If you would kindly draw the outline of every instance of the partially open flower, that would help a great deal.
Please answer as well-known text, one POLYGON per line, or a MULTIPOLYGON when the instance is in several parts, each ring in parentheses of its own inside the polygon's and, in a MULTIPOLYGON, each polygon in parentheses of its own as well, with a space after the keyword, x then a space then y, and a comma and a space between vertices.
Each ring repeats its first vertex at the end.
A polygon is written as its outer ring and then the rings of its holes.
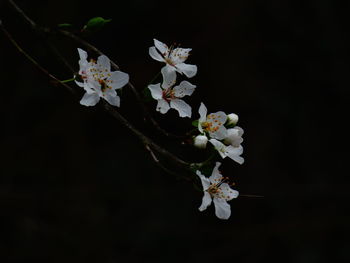
POLYGON ((87 58, 87 54, 83 49, 78 49, 79 54, 80 58, 79 63, 80 67, 79 74, 82 78, 83 82, 76 81, 76 84, 81 87, 83 87, 86 92, 79 103, 85 106, 92 106, 96 105, 101 98, 105 99, 109 104, 120 107, 120 98, 117 94, 116 90, 121 88, 126 85, 129 81, 129 74, 119 71, 111 71, 110 67, 110 61, 107 56, 102 55, 98 57, 97 61, 91 60, 88 63, 87 58))
POLYGON ((149 48, 149 55, 154 59, 161 62, 165 62, 166 66, 164 67, 165 73, 175 72, 176 71, 181 74, 185 74, 189 78, 195 76, 197 72, 197 66, 183 63, 188 57, 191 50, 190 48, 174 48, 172 45, 170 48, 165 44, 155 39, 154 40, 154 46, 149 48))
POLYGON ((224 140, 224 143, 230 145, 234 146, 235 147, 239 147, 243 140, 242 136, 244 132, 242 128, 237 126, 236 127, 229 129, 227 129, 227 136, 224 140))
POLYGON ((207 136, 203 135, 199 135, 194 138, 194 146, 201 149, 205 149, 207 144, 208 140, 207 136))
POLYGON ((204 193, 201 206, 199 208, 200 211, 204 211, 210 205, 213 199, 215 207, 215 213, 218 218, 223 219, 228 219, 231 214, 231 210, 230 205, 226 202, 238 197, 239 192, 230 188, 229 184, 227 184, 227 179, 222 176, 218 169, 221 164, 220 162, 217 162, 215 167, 212 172, 212 175, 208 178, 201 174, 199 170, 195 171, 201 180, 202 185, 204 193))

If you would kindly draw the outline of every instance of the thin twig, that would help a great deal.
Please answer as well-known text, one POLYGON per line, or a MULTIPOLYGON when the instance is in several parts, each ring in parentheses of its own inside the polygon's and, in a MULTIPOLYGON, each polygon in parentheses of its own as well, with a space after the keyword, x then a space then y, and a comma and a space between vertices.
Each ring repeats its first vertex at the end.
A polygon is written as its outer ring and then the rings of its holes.
MULTIPOLYGON (((179 167, 188 170, 190 169, 190 164, 182 160, 176 156, 165 149, 161 147, 152 140, 137 129, 130 123, 114 108, 110 105, 104 101, 101 102, 102 107, 110 114, 127 128, 141 140, 144 145, 147 145, 160 154, 179 167)), ((55 82, 60 84, 76 95, 76 91, 68 85, 62 82, 50 73, 38 63, 38 62, 22 49, 10 34, 4 27, 0 19, 0 25, 1 29, 10 41, 17 49, 21 53, 32 63, 40 70, 55 82)))

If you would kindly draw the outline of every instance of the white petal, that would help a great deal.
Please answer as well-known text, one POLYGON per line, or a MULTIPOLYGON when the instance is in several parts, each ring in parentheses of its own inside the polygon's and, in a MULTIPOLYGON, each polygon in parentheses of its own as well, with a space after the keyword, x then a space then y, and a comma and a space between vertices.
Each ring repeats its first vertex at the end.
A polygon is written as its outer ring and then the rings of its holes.
POLYGON ((159 54, 155 47, 150 47, 149 50, 149 54, 153 59, 161 62, 165 62, 164 58, 159 54))
POLYGON ((200 119, 199 118, 200 122, 202 122, 206 120, 207 110, 206 106, 202 103, 201 104, 199 109, 200 119))
POLYGON ((243 153, 243 148, 242 146, 236 147, 234 147, 230 145, 226 149, 226 153, 228 157, 240 164, 243 164, 245 159, 239 156, 243 153))
POLYGON ((224 197, 225 196, 226 201, 228 201, 238 197, 239 196, 239 192, 235 190, 230 188, 230 187, 227 183, 223 183, 220 185, 221 193, 224 197))
POLYGON ((156 84, 153 84, 148 86, 148 88, 150 91, 153 98, 157 100, 162 99, 163 95, 163 91, 160 86, 160 83, 156 84))
POLYGON ((184 74, 189 78, 190 78, 196 75, 197 71, 197 66, 183 63, 179 63, 181 64, 176 64, 176 69, 179 73, 183 73, 184 74))
POLYGON ((214 168, 210 177, 209 178, 209 179, 212 184, 216 184, 220 182, 222 178, 222 176, 218 169, 221 164, 220 162, 216 162, 216 166, 214 168))
POLYGON ((103 95, 103 98, 110 104, 114 106, 120 107, 120 98, 117 94, 116 91, 111 89, 111 90, 106 91, 103 95))
MULTIPOLYGON (((220 140, 221 140, 227 137, 227 131, 226 126, 225 128, 222 124, 221 126, 219 126, 218 130, 211 132, 210 130, 209 133, 210 137, 220 140)), ((217 127, 213 125, 212 127, 217 127)))
POLYGON ((225 158, 227 156, 226 153, 226 146, 222 143, 219 141, 215 139, 210 139, 209 142, 213 144, 214 147, 218 152, 222 158, 225 158))
POLYGON ((208 192, 204 192, 203 198, 202 199, 202 203, 200 207, 199 206, 199 211, 204 211, 209 205, 210 207, 210 205, 212 201, 212 199, 209 193, 208 192))
POLYGON ((209 188, 210 184, 210 180, 202 174, 201 173, 198 169, 196 172, 196 173, 199 177, 201 180, 202 185, 203 189, 203 191, 205 191, 209 188))
POLYGON ((214 198, 215 212, 216 216, 221 219, 227 219, 230 217, 231 213, 230 205, 227 203, 225 199, 218 198, 214 198))
POLYGON ((97 66, 102 70, 107 70, 109 73, 110 69, 110 61, 108 57, 104 55, 102 55, 98 57, 97 62, 97 66))
POLYGON ((237 147, 243 142, 243 138, 241 137, 243 133, 243 129, 237 126, 237 127, 229 129, 227 129, 227 136, 224 140, 225 143, 228 144, 233 145, 231 146, 237 147))
POLYGON ((114 89, 119 89, 126 85, 129 81, 129 75, 126 73, 119 71, 113 71, 115 72, 111 72, 111 76, 107 79, 111 81, 111 82, 110 86, 114 89))
POLYGON ((179 116, 182 117, 191 117, 191 106, 187 104, 187 103, 180 99, 172 99, 170 102, 170 107, 177 110, 179 112, 179 116))
POLYGON ((185 96, 191 96, 194 91, 196 87, 196 86, 191 84, 190 82, 186 81, 182 81, 179 85, 173 88, 174 94, 176 97, 181 98, 185 96))
POLYGON ((167 45, 155 39, 154 40, 154 44, 155 46, 160 52, 163 56, 167 56, 168 52, 168 50, 169 50, 167 45))
POLYGON ((173 86, 175 84, 176 80, 176 71, 174 70, 168 70, 170 69, 169 66, 166 66, 162 68, 161 71, 163 77, 163 81, 162 86, 164 89, 168 89, 168 88, 173 86))
POLYGON ((95 106, 98 102, 100 98, 97 93, 92 93, 90 94, 86 92, 83 97, 80 101, 80 104, 86 106, 95 106))
POLYGON ((181 63, 182 63, 188 58, 189 54, 189 52, 193 49, 187 48, 175 48, 171 53, 169 57, 169 58, 175 65, 181 63))
POLYGON ((163 114, 167 113, 167 112, 170 108, 169 103, 163 99, 162 99, 158 100, 158 101, 156 110, 161 112, 163 114))
POLYGON ((87 52, 82 49, 78 48, 78 52, 79 54, 80 60, 87 60, 88 55, 87 52))
POLYGON ((80 82, 79 82, 75 80, 75 83, 80 87, 84 87, 84 83, 80 82))

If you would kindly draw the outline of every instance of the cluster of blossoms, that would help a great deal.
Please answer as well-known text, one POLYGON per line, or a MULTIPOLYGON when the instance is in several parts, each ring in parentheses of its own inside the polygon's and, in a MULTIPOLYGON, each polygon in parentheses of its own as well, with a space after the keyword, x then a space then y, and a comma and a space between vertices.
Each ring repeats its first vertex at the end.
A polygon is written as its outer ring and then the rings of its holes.
MULTIPOLYGON (((148 86, 152 96, 157 102, 156 110, 163 114, 167 113, 170 108, 177 110, 180 117, 186 117, 191 118, 192 114, 192 108, 181 98, 192 95, 197 87, 185 79, 176 86, 177 73, 192 79, 197 73, 197 66, 185 63, 191 49, 168 46, 154 38, 154 46, 149 48, 149 54, 153 59, 166 64, 161 70, 163 80, 162 83, 152 84, 148 86)), ((202 102, 199 108, 199 119, 196 121, 199 134, 193 138, 193 142, 194 146, 201 149, 205 149, 209 141, 222 158, 228 157, 240 164, 244 163, 244 159, 240 156, 243 152, 242 141, 243 129, 237 126, 238 117, 235 113, 227 114, 222 111, 207 114, 207 109, 202 102)), ((82 49, 78 49, 80 58, 79 63, 80 67, 79 76, 82 82, 76 81, 77 85, 81 87, 85 90, 85 94, 80 102, 84 106, 94 106, 102 98, 112 105, 120 107, 120 99, 116 91, 126 85, 129 81, 129 74, 119 71, 111 71, 110 59, 103 55, 98 57, 97 61, 93 60, 88 61, 86 52, 82 49)), ((205 177, 198 169, 196 172, 201 181, 204 193, 202 204, 199 208, 200 212, 204 210, 210 205, 213 199, 215 207, 215 213, 218 218, 223 219, 228 219, 231 213, 230 206, 227 202, 232 199, 238 197, 238 191, 231 189, 227 182, 228 178, 223 177, 219 171, 220 162, 217 162, 210 177, 205 177)))

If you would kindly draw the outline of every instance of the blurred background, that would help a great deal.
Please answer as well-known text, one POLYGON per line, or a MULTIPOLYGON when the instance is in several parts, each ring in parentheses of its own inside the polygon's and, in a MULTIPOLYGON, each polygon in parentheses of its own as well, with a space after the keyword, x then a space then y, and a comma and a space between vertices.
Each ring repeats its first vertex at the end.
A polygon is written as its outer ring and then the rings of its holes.
MULTIPOLYGON (((0 34, 1 117, 0 214, 0 262, 7 262, 122 262, 211 262, 220 260, 239 262, 350 262, 349 172, 344 167, 348 160, 347 129, 349 90, 349 55, 348 2, 327 0, 281 1, 276 0, 258 1, 107 1, 90 2, 80 0, 40 1, 17 0, 17 4, 38 24, 53 27, 61 23, 74 24, 73 31, 79 31, 90 18, 97 16, 114 19, 104 29, 93 35, 84 37, 99 48, 129 74, 136 87, 142 91, 163 65, 149 58, 148 51, 155 38, 170 45, 175 42, 193 49, 187 63, 198 65, 198 74, 189 81, 198 87, 192 97, 186 99, 193 107, 193 119, 198 118, 197 110, 202 100, 211 112, 220 110, 237 113, 240 117, 239 126, 244 128, 244 157, 246 161, 242 166, 225 159, 221 170, 236 183, 235 188, 242 194, 264 195, 264 199, 243 197, 231 201, 232 217, 226 221, 216 219, 213 206, 203 212, 198 211, 202 196, 191 184, 167 175, 154 164, 140 142, 127 130, 98 107, 89 108, 81 106, 78 99, 62 88, 54 85, 13 47, 4 34, 0 34)), ((73 76, 47 49, 45 45, 5 1, 0 0, 0 19, 20 45, 60 79, 68 79, 73 76)), ((162 145, 187 160, 198 161, 203 157, 201 153, 158 136, 142 122, 141 111, 129 90, 123 89, 121 111, 132 119, 134 124, 162 145)), ((153 115, 168 130, 180 134, 191 128, 191 120, 178 118, 174 110, 163 116, 153 110, 153 115)), ((78 71, 77 43, 58 35, 50 38, 78 71)), ((149 109, 155 109, 156 103, 150 100, 149 109)))

